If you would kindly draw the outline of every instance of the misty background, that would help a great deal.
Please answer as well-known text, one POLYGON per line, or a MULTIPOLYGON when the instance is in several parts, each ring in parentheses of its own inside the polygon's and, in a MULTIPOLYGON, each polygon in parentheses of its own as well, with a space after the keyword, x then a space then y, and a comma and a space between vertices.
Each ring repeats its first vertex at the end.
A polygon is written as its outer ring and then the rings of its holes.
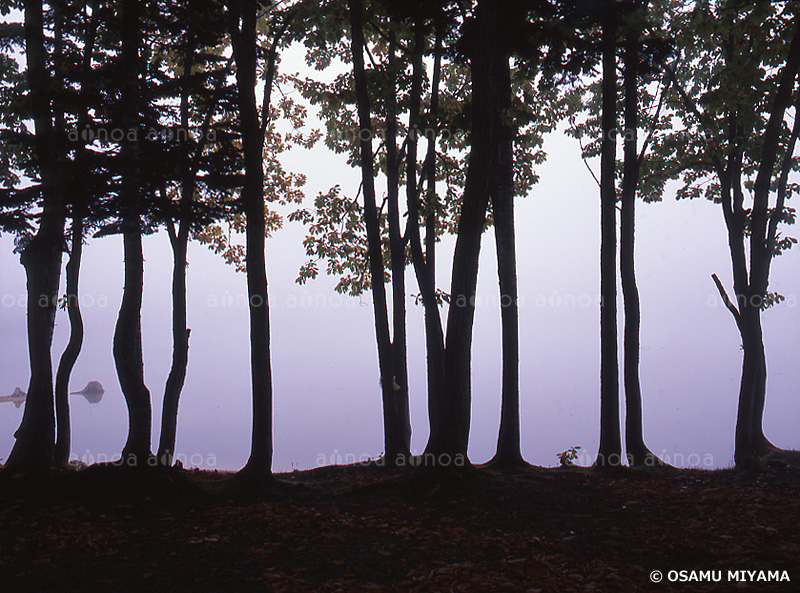
MULTIPOLYGON (((675 201, 674 185, 663 203, 637 204, 637 272, 642 304, 641 365, 645 441, 656 455, 680 467, 718 468, 731 466, 741 364, 740 335, 709 276, 715 272, 731 291, 731 267, 721 207, 703 200, 675 201)), ((591 464, 599 439, 599 188, 581 159, 579 143, 560 130, 546 137, 547 163, 536 168, 541 182, 516 202, 519 287, 522 453, 531 464, 557 466, 557 453, 580 445, 579 464, 591 464)), ((370 294, 354 298, 334 293, 335 278, 323 276, 302 286, 294 282, 305 259, 302 224, 286 222, 267 242, 274 390, 275 472, 376 458, 382 453, 381 397, 370 294)), ((234 471, 243 466, 250 452, 251 406, 246 278, 205 247, 194 242, 189 246, 188 325, 191 329, 188 375, 180 401, 176 456, 186 466, 234 471)), ((71 395, 72 456, 88 463, 117 459, 127 437, 127 412, 114 367, 111 344, 123 286, 122 238, 88 239, 82 262, 80 294, 86 333, 83 349, 72 375, 71 391, 81 390, 89 380, 99 380, 107 391, 98 405, 71 395)), ((778 447, 800 448, 796 423, 800 418, 798 347, 799 341, 800 256, 797 247, 774 260, 770 287, 787 298, 763 316, 769 377, 764 432, 778 447)), ((493 230, 483 236, 473 348, 473 411, 469 453, 473 463, 488 461, 494 453, 500 413, 500 313, 493 230)), ((172 252, 164 231, 144 238, 145 284, 142 324, 145 376, 153 401, 153 440, 157 443, 164 386, 171 362, 171 292, 172 252)), ((25 324, 25 276, 11 236, 0 236, 0 396, 27 389, 29 378, 25 324)), ((287 169, 307 174, 306 203, 338 183, 346 195, 355 195, 361 175, 321 145, 311 150, 295 149, 282 158, 287 169)), ((422 307, 407 297, 412 453, 424 450, 428 434, 422 307)), ((0 403, 0 460, 9 454, 24 409, 0 403)), ((445 237, 437 258, 438 286, 448 292, 454 238, 445 237)), ((68 338, 67 315, 58 311, 53 349, 54 370, 68 338)), ((406 285, 415 293, 416 282, 409 268, 406 285)))

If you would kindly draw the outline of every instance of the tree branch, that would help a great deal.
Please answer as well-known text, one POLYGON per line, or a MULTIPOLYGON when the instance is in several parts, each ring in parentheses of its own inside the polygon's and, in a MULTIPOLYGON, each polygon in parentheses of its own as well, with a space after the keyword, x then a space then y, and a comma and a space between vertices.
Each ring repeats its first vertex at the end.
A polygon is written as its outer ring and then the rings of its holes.
POLYGON ((741 321, 741 317, 740 313, 729 297, 724 287, 716 274, 712 274, 711 276, 718 290, 725 305, 733 316, 738 326, 740 326, 741 321))

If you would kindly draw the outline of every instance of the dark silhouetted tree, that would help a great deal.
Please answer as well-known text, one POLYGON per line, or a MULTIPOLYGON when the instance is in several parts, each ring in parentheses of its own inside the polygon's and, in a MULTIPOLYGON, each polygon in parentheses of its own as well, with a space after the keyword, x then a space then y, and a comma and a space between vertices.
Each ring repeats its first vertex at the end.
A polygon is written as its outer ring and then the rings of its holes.
POLYGON ((27 0, 23 3, 25 52, 30 111, 34 133, 34 151, 38 175, 37 189, 41 211, 38 228, 33 236, 26 238, 21 246, 21 262, 25 268, 27 281, 27 320, 28 344, 31 376, 22 422, 15 435, 16 441, 6 464, 7 468, 16 470, 43 469, 51 465, 54 453, 55 435, 54 396, 51 356, 51 350, 61 268, 66 210, 65 184, 61 164, 64 160, 63 148, 59 144, 51 103, 54 81, 49 69, 43 1, 27 0))
POLYGON ((721 280, 714 274, 713 279, 738 328, 742 342, 743 360, 735 438, 735 459, 737 467, 750 467, 775 448, 764 435, 763 426, 767 371, 761 316, 763 311, 784 299, 779 293, 769 291, 771 260, 797 242, 779 232, 781 222, 794 222, 794 211, 785 204, 797 187, 789 181, 789 173, 798 169, 793 153, 797 139, 797 78, 800 67, 800 38, 795 4, 706 2, 674 15, 671 28, 679 43, 675 62, 666 68, 674 90, 671 98, 682 125, 659 142, 668 175, 681 176, 684 183, 678 197, 696 197, 704 194, 722 206, 731 256, 734 298, 729 297, 721 280), (795 125, 790 125, 787 115, 794 107, 795 125))

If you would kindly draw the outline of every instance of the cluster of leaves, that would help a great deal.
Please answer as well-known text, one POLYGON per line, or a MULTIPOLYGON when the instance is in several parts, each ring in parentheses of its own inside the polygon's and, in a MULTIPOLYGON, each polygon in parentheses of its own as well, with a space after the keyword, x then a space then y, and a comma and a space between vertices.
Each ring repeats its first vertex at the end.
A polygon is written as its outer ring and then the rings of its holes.
POLYGON ((556 455, 559 460, 559 462, 562 467, 569 467, 573 466, 579 455, 578 450, 582 447, 578 446, 574 446, 556 455))
MULTIPOLYGON (((370 95, 373 137, 376 145, 376 175, 387 170, 386 129, 390 98, 398 111, 397 136, 401 144, 399 174, 401 194, 405 185, 405 152, 410 134, 436 146, 434 163, 428 163, 421 149, 416 172, 424 177, 429 166, 434 166, 437 189, 435 196, 423 191, 420 196, 420 217, 425 220, 433 218, 437 242, 444 233, 456 233, 461 199, 464 188, 471 128, 470 77, 465 58, 460 52, 459 43, 464 16, 448 13, 448 26, 441 32, 444 56, 435 116, 430 110, 432 99, 432 52, 436 31, 432 25, 426 29, 427 56, 423 63, 421 110, 413 130, 408 128, 407 116, 411 101, 412 60, 410 55, 414 40, 413 19, 397 18, 390 4, 372 3, 367 22, 367 79, 370 95), (390 45, 389 39, 393 39, 401 55, 390 65, 388 56, 390 45), (386 97, 391 79, 396 81, 397 95, 386 97)), ((513 106, 503 116, 515 126, 515 190, 518 195, 526 195, 538 180, 534 168, 547 158, 542 146, 544 135, 553 129, 572 106, 564 100, 561 89, 540 73, 535 58, 515 65, 513 77, 513 106)), ((302 266, 298 281, 303 282, 317 275, 320 259, 328 259, 327 274, 342 275, 336 289, 356 296, 369 286, 366 260, 351 262, 353 254, 364 254, 365 228, 353 221, 357 197, 344 200, 355 205, 328 212, 322 209, 331 206, 331 200, 318 198, 314 210, 305 210, 294 217, 309 225, 305 246, 310 260, 302 266)), ((351 73, 346 70, 327 82, 310 77, 296 79, 297 88, 305 99, 317 108, 326 128, 325 145, 334 152, 345 155, 350 166, 360 166, 359 129, 355 111, 355 92, 351 73)), ((304 39, 308 64, 319 70, 350 61, 347 15, 336 2, 327 5, 328 12, 304 39)), ((381 224, 384 259, 388 264, 388 225, 381 206, 381 224)), ((408 213, 403 209, 400 216, 407 219, 408 213)), ((487 227, 493 222, 489 213, 487 227)))
MULTIPOLYGON (((754 186, 763 147, 763 136, 793 30, 797 7, 785 2, 767 3, 723 2, 709 3, 652 1, 644 3, 649 9, 636 11, 641 36, 639 74, 639 129, 635 131, 645 149, 640 156, 641 172, 638 194, 644 201, 661 201, 670 181, 675 182, 676 199, 704 198, 722 205, 724 200, 720 174, 727 176, 736 196, 731 206, 742 240, 750 238, 754 186), (733 162, 733 169, 722 171, 733 162)), ((583 156, 586 161, 600 154, 600 79, 596 75, 573 79, 568 99, 576 104, 567 132, 582 141, 583 156)), ((800 172, 800 162, 786 153, 790 146, 793 119, 787 115, 781 131, 778 162, 789 156, 789 173, 800 172)), ((785 201, 800 190, 797 182, 780 178, 780 171, 775 170, 771 182, 772 196, 785 192, 785 201)), ((795 211, 784 204, 768 208, 767 218, 790 226, 795 221, 795 211)), ((773 257, 781 254, 797 243, 796 238, 776 232, 770 247, 773 257)), ((619 43, 622 48, 631 16, 623 13, 619 30, 619 43)), ((776 293, 764 293, 763 310, 783 299, 776 293)), ((631 130, 618 129, 619 150, 631 130)), ((616 95, 624 102, 625 90, 620 76, 616 95)), ((622 167, 618 160, 617 175, 621 181, 622 167)), ((593 48, 599 42, 588 33, 593 48)))
MULTIPOLYGON (((225 3, 218 0, 198 2, 151 2, 142 6, 141 78, 137 94, 140 115, 136 124, 141 169, 148 173, 139 180, 141 187, 137 208, 143 232, 152 232, 163 223, 170 228, 178 220, 188 221, 193 236, 239 269, 244 269, 244 249, 238 240, 245 224, 237 192, 243 180, 236 92, 232 72, 225 3), (195 189, 185 196, 188 178, 195 189)), ((79 203, 87 217, 83 224, 99 237, 121 231, 119 195, 119 132, 130 131, 121 119, 120 12, 118 2, 99 0, 58 4, 46 11, 48 68, 52 75, 53 108, 64 169, 75 182, 68 184, 70 208, 79 203)), ((0 25, 0 138, 4 141, 0 156, 0 230, 15 233, 20 251, 35 231, 37 202, 40 198, 39 169, 33 155, 30 116, 25 99, 27 80, 20 52, 24 45, 22 22, 14 19, 0 25)), ((277 206, 303 202, 305 176, 285 170, 279 156, 295 146, 310 147, 319 139, 319 131, 303 132, 307 112, 304 107, 285 95, 270 111, 264 153, 267 233, 282 227, 283 217, 277 206)), ((278 74, 274 83, 278 89, 293 83, 288 76, 278 74)), ((259 28, 265 39, 269 36, 270 18, 261 18, 259 28)))
MULTIPOLYGON (((306 175, 285 169, 281 161, 280 156, 295 147, 311 149, 320 138, 320 132, 315 129, 304 131, 308 110, 289 96, 280 92, 283 96, 271 110, 265 133, 265 141, 263 157, 265 181, 265 200, 266 232, 268 237, 283 226, 284 219, 281 207, 302 203, 306 197, 303 188, 306 182, 306 175)), ((234 265, 237 271, 246 271, 245 250, 241 240, 245 227, 246 219, 234 195, 221 195, 215 203, 225 211, 225 215, 219 221, 194 231, 194 236, 200 243, 208 245, 213 252, 222 256, 226 263, 234 265)), ((274 82, 278 89, 291 83, 293 77, 278 73, 274 82)))

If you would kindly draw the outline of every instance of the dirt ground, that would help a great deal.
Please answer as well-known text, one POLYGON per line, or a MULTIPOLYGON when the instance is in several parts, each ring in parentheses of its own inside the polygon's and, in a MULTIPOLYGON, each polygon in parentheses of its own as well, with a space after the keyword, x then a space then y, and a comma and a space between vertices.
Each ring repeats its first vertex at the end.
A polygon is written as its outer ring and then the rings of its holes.
POLYGON ((409 469, 391 470, 374 466, 337 466, 279 475, 274 485, 256 488, 226 473, 101 467, 36 476, 0 474, 0 591, 108 593, 127 591, 202 592, 515 592, 800 591, 800 470, 790 461, 772 460, 759 472, 676 470, 595 470, 526 468, 502 472, 483 469, 444 478, 409 469))

